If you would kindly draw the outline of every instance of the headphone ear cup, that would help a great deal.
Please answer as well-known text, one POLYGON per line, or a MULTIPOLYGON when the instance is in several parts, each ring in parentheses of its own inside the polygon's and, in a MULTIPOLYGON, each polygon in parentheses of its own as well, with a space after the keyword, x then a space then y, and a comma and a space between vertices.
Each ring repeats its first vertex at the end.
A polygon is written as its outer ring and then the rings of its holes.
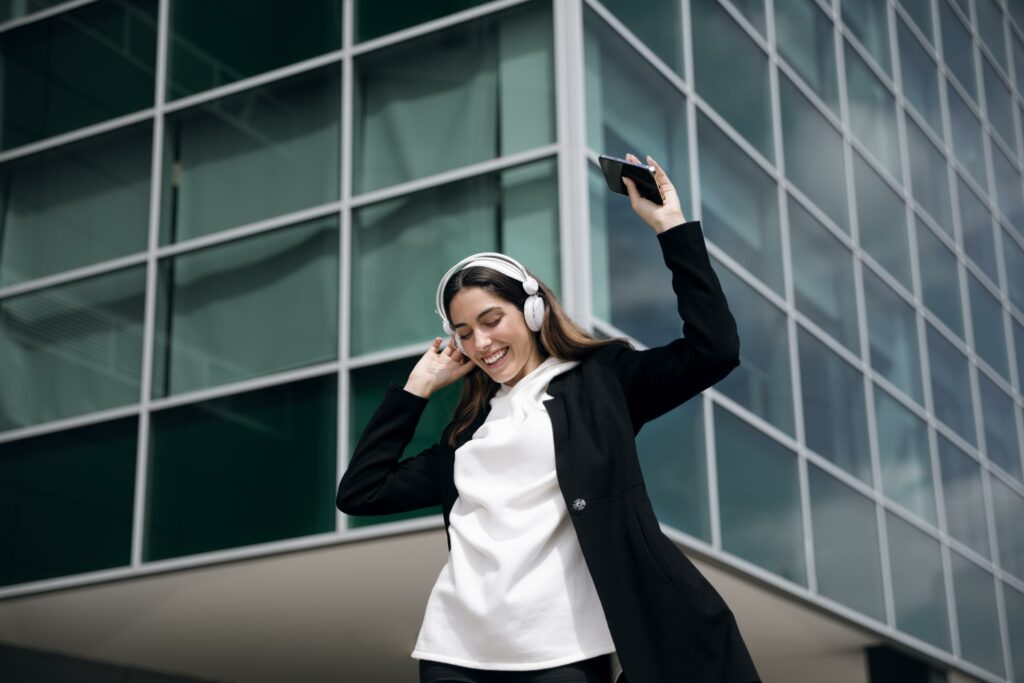
POLYGON ((543 322, 545 309, 543 299, 538 296, 535 295, 528 297, 524 305, 524 314, 528 328, 535 332, 540 330, 543 322))

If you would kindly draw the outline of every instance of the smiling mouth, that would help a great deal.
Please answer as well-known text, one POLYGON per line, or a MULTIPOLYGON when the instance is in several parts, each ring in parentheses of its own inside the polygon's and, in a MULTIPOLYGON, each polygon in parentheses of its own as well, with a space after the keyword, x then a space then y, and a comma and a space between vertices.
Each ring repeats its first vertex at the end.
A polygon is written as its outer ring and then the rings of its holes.
MULTIPOLYGON (((482 359, 482 361, 485 365, 489 367, 493 367, 502 363, 507 356, 509 351, 509 347, 506 347, 501 353, 500 357, 496 361, 492 362, 488 362, 486 359, 482 359)), ((493 357, 494 353, 493 355, 488 357, 493 357)))

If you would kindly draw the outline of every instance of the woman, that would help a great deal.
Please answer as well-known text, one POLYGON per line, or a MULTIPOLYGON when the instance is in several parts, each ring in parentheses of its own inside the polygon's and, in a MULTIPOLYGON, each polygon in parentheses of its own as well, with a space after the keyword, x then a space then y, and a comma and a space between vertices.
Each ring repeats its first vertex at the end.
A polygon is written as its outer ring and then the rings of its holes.
POLYGON ((685 222, 676 190, 660 166, 649 157, 665 202, 661 206, 641 197, 631 180, 624 178, 633 210, 654 230, 671 275, 685 336, 663 346, 639 352, 623 339, 595 340, 564 314, 554 294, 513 259, 489 252, 464 259, 445 275, 438 288, 438 312, 451 339, 443 350, 438 337, 417 363, 403 388, 391 383, 360 439, 338 489, 337 507, 351 515, 387 514, 441 504, 450 554, 432 590, 413 655, 420 662, 420 682, 588 683, 751 682, 759 679, 731 612, 712 586, 660 530, 644 486, 633 438, 642 426, 720 380, 738 364, 739 343, 734 320, 708 258, 699 222, 685 222), (463 378, 462 398, 437 444, 399 463, 431 393, 463 378))

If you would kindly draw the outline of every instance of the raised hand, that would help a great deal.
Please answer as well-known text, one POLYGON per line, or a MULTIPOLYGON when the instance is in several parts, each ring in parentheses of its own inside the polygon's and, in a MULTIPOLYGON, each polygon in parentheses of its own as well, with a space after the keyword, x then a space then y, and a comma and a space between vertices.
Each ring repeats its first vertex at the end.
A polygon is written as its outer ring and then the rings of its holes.
MULTIPOLYGON (((659 205, 641 196, 634 183, 631 179, 623 177, 623 184, 626 186, 632 208, 636 214, 658 233, 685 222, 679 198, 676 189, 660 165, 651 157, 647 155, 647 164, 655 166, 655 178, 663 198, 663 204, 659 205)), ((635 163, 643 163, 634 154, 630 153, 625 156, 627 161, 635 163)))
POLYGON ((421 397, 427 398, 434 392, 460 379, 469 373, 476 365, 457 348, 452 337, 446 347, 439 352, 442 341, 440 337, 436 337, 428 349, 414 366, 404 389, 421 397))

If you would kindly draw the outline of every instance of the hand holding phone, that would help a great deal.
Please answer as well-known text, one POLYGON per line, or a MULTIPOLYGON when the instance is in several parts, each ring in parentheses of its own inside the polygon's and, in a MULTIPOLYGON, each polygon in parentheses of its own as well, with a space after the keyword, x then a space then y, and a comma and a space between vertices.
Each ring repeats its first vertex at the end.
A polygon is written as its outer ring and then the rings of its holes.
POLYGON ((685 222, 679 197, 673 184, 659 164, 651 156, 647 156, 648 165, 641 163, 639 158, 632 154, 627 154, 624 160, 601 154, 599 161, 610 189, 629 196, 631 206, 635 213, 658 233, 663 232, 685 222))
POLYGON ((633 180, 641 196, 659 205, 665 203, 655 177, 655 168, 649 165, 636 163, 623 159, 606 155, 600 155, 599 162, 609 188, 614 192, 628 196, 628 191, 622 180, 623 176, 633 180))

